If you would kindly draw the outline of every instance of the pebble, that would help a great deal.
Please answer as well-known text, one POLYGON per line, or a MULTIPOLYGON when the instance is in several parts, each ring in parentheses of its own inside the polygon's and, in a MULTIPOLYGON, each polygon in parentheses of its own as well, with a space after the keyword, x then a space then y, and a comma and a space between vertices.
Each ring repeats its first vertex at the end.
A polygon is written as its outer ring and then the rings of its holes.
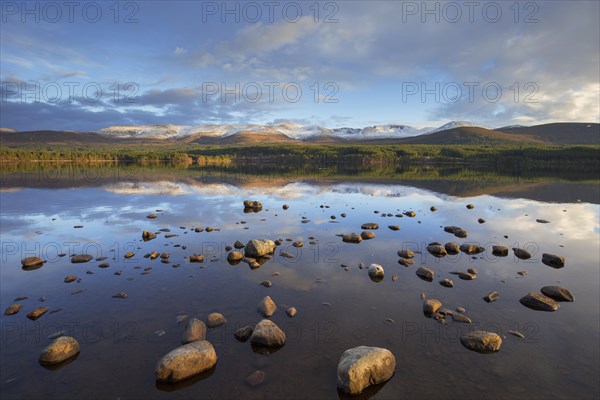
POLYGON ((268 280, 266 280, 262 282, 259 284, 265 287, 270 288, 272 286, 272 282, 268 280))
POLYGON ((47 311, 48 313, 49 308, 44 306, 45 307, 39 307, 27 314, 27 318, 28 318, 31 320, 36 320, 46 313, 47 311))
POLYGON ((297 311, 295 307, 290 307, 286 310, 286 314, 291 318, 293 318, 297 313, 297 311))
POLYGON ((435 273, 431 270, 427 268, 423 267, 419 267, 416 271, 417 276, 418 276, 423 279, 431 282, 434 279, 435 273))
POLYGON ((208 328, 213 328, 221 326, 225 324, 226 320, 222 314, 218 313, 215 312, 208 315, 207 319, 206 324, 208 328))
POLYGON ((450 288, 454 286, 454 284, 452 280, 450 279, 443 279, 439 281, 440 285, 450 288))
POLYGON ((510 334, 520 338, 522 338, 524 339, 525 337, 521 332, 514 330, 508 330, 507 332, 510 334))
POLYGON ((13 315, 17 313, 21 310, 22 306, 23 305, 19 303, 15 303, 6 308, 4 315, 13 315))
POLYGON ((126 299, 128 297, 127 293, 121 292, 115 294, 111 297, 113 298, 126 299))

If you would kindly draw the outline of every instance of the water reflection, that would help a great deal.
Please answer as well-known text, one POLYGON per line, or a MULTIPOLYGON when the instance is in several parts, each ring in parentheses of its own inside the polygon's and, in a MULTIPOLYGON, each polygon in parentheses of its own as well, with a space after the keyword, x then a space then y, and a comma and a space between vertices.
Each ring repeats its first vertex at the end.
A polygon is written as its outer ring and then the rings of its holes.
POLYGON ((361 396, 384 398, 477 397, 484 391, 489 397, 595 397, 598 392, 600 317, 597 312, 600 276, 599 211, 596 183, 545 180, 533 183, 500 177, 492 183, 472 179, 454 180, 452 190, 446 190, 442 179, 408 179, 405 171, 401 178, 340 176, 284 177, 185 170, 150 169, 133 177, 106 168, 95 181, 80 185, 81 170, 70 168, 72 181, 51 183, 33 180, 15 191, 15 177, 3 179, 8 188, 0 193, 1 235, 0 300, 4 309, 19 296, 27 296, 18 315, 0 317, 2 336, 0 389, 7 398, 67 398, 98 397, 335 398, 337 361, 345 349, 362 345, 390 348, 398 360, 397 374, 386 384, 370 388, 361 396), (209 330, 207 338, 215 347, 220 361, 214 370, 174 386, 154 383, 155 361, 179 345, 183 327, 175 319, 179 314, 204 319, 211 312, 221 312, 229 322, 219 330, 209 330), (279 307, 271 319, 287 334, 286 346, 265 356, 233 338, 234 329, 260 321, 256 306, 268 294, 279 307), (33 367, 50 334, 65 330, 82 344, 77 360, 55 372, 33 367), (227 263, 227 246, 257 238, 284 239, 271 259, 261 259, 259 268, 227 263), (567 287, 577 297, 574 303, 562 303, 558 311, 546 314, 521 306, 519 298, 548 284, 567 287), (471 352, 460 345, 460 335, 478 327, 497 332, 505 339, 501 351, 490 357, 471 352), (464 307, 473 324, 457 323, 448 318, 445 325, 423 315, 421 293, 441 301, 446 309, 464 307), (486 251, 476 255, 461 253, 436 258, 425 249, 432 241, 480 244, 486 251), (379 223, 375 238, 358 244, 344 243, 339 234, 361 233, 362 223, 379 223), (533 256, 528 260, 492 255, 493 245, 526 248, 533 256), (359 264, 381 263, 386 273, 381 281, 373 282, 359 264), (35 254, 48 261, 35 271, 22 271, 20 259, 35 254), (542 264, 542 252, 565 256, 565 268, 555 269, 542 264), (74 265, 66 255, 85 253, 108 260, 74 265), (252 389, 244 379, 257 369, 266 373, 265 383, 252 389), (404 248, 415 251, 414 265, 399 265, 397 251, 404 248), (257 213, 244 213, 243 199, 261 200, 264 209, 257 213), (51 310, 37 321, 29 321, 24 315, 43 304, 51 310), (170 265, 143 257, 151 251, 170 252, 170 265), (463 281, 450 272, 477 268, 477 280, 463 281), (435 271, 433 282, 424 281, 414 272, 422 265, 435 271), (442 229, 452 224, 467 230, 468 238, 460 239, 442 229), (482 297, 497 290, 501 299, 487 304, 482 297), (568 185, 575 200, 566 202, 560 185, 568 185), (157 238, 143 243, 141 231, 157 232, 157 238), (189 263, 189 255, 203 253, 204 263, 189 263), (454 280, 453 289, 437 284, 443 278, 454 280), (284 314, 289 305, 299 312, 293 319, 284 314), (63 283, 67 274, 81 278, 81 282, 63 283), (523 332, 525 340, 507 334, 509 329, 523 332), (219 230, 195 232, 194 228, 209 226, 219 230), (117 292, 128 293, 128 299, 112 299, 117 292), (396 217, 409 210, 417 212, 415 217, 396 217), (301 249, 291 245, 296 239, 305 242, 301 249), (269 289, 259 284, 267 279, 274 283, 269 289), (528 195, 508 198, 507 193, 523 193, 528 195), (431 386, 431 376, 444 377, 431 386), (128 260, 123 256, 130 251, 136 254, 128 260), (158 214, 156 219, 145 218, 150 213, 158 214))

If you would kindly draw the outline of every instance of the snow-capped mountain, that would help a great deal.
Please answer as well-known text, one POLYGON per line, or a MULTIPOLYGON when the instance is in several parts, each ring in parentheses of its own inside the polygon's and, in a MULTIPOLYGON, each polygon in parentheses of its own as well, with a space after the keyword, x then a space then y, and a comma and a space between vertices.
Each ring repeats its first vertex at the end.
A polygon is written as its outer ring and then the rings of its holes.
POLYGON ((263 134, 284 135, 290 139, 303 141, 318 138, 327 138, 349 140, 359 140, 413 137, 460 127, 481 127, 481 125, 463 121, 452 121, 437 128, 416 128, 405 125, 378 125, 361 128, 353 128, 347 127, 331 129, 315 125, 304 125, 294 122, 286 122, 262 125, 256 124, 211 124, 191 126, 167 124, 160 125, 114 126, 101 129, 97 133, 104 136, 125 139, 155 139, 172 140, 193 139, 205 137, 214 138, 224 138, 242 133, 251 134, 263 134))
POLYGON ((427 133, 433 133, 443 131, 460 127, 476 127, 487 128, 487 127, 477 124, 465 121, 451 121, 439 127, 434 129, 430 129, 427 133))

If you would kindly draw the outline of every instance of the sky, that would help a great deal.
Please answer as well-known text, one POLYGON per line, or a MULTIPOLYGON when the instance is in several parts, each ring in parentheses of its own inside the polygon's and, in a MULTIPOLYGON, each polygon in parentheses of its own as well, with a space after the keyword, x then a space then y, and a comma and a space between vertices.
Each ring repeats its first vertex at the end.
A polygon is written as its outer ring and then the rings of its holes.
POLYGON ((553 122, 600 122, 600 1, 497 1, 225 1, 112 1, 0 2, 0 127, 22 130, 46 129, 92 131, 115 125, 171 124, 186 125, 244 123, 268 124, 289 121, 332 128, 361 127, 379 124, 401 124, 419 127, 438 126, 452 120, 468 121, 495 128, 512 124, 531 125, 553 122))

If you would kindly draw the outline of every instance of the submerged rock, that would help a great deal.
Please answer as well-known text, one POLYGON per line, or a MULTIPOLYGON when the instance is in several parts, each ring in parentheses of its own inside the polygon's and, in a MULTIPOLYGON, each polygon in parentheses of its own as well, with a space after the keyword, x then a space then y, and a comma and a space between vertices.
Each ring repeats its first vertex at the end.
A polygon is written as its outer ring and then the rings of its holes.
POLYGON ((234 337, 239 341, 244 342, 248 340, 252 334, 254 329, 254 327, 250 325, 248 325, 238 329, 234 332, 234 337))
POLYGON ((465 280, 472 280, 476 279, 476 275, 468 272, 460 272, 457 274, 460 279, 465 280))
POLYGON ((452 313, 452 318, 454 322, 464 323, 468 323, 468 324, 472 323, 472 320, 467 316, 463 314, 452 313))
POLYGON ((474 351, 481 353, 490 353, 499 351, 502 343, 502 339, 498 334, 491 332, 483 331, 479 330, 479 331, 470 332, 462 336, 461 337, 461 343, 467 348, 474 351))
POLYGON ((342 355, 338 364, 337 375, 337 385, 338 389, 345 393, 353 395, 361 393, 366 387, 387 381, 393 376, 396 364, 395 356, 388 350, 383 348, 363 346, 359 346, 345 351, 342 355))
POLYGON ((556 311, 560 305, 556 301, 551 298, 539 293, 535 292, 531 292, 520 299, 520 303, 529 308, 540 311, 556 311))
POLYGON ((263 319, 255 326, 252 334, 250 338, 251 343, 255 345, 263 346, 268 347, 279 347, 285 344, 286 335, 276 324, 269 320, 263 319))
POLYGON ((215 366, 217 362, 217 355, 212 345, 206 340, 190 342, 189 343, 175 349, 164 356, 159 360, 155 368, 156 378, 160 381, 177 382, 189 378, 215 366))
POLYGON ((571 292, 567 289, 559 286, 545 286, 541 288, 542 294, 553 299, 553 300, 561 302, 574 302, 574 297, 571 292))
POLYGON ((48 346, 43 350, 39 358, 39 362, 43 365, 53 365, 64 361, 76 355, 80 352, 80 347, 78 341, 72 337, 68 336, 61 336, 57 338, 48 346))
POLYGON ((263 383, 265 379, 266 375, 263 371, 256 370, 246 378, 246 382, 251 386, 257 386, 263 383))
POLYGON ((91 255, 87 254, 80 254, 78 255, 73 255, 71 258, 71 263, 83 263, 88 262, 94 258, 91 255))

